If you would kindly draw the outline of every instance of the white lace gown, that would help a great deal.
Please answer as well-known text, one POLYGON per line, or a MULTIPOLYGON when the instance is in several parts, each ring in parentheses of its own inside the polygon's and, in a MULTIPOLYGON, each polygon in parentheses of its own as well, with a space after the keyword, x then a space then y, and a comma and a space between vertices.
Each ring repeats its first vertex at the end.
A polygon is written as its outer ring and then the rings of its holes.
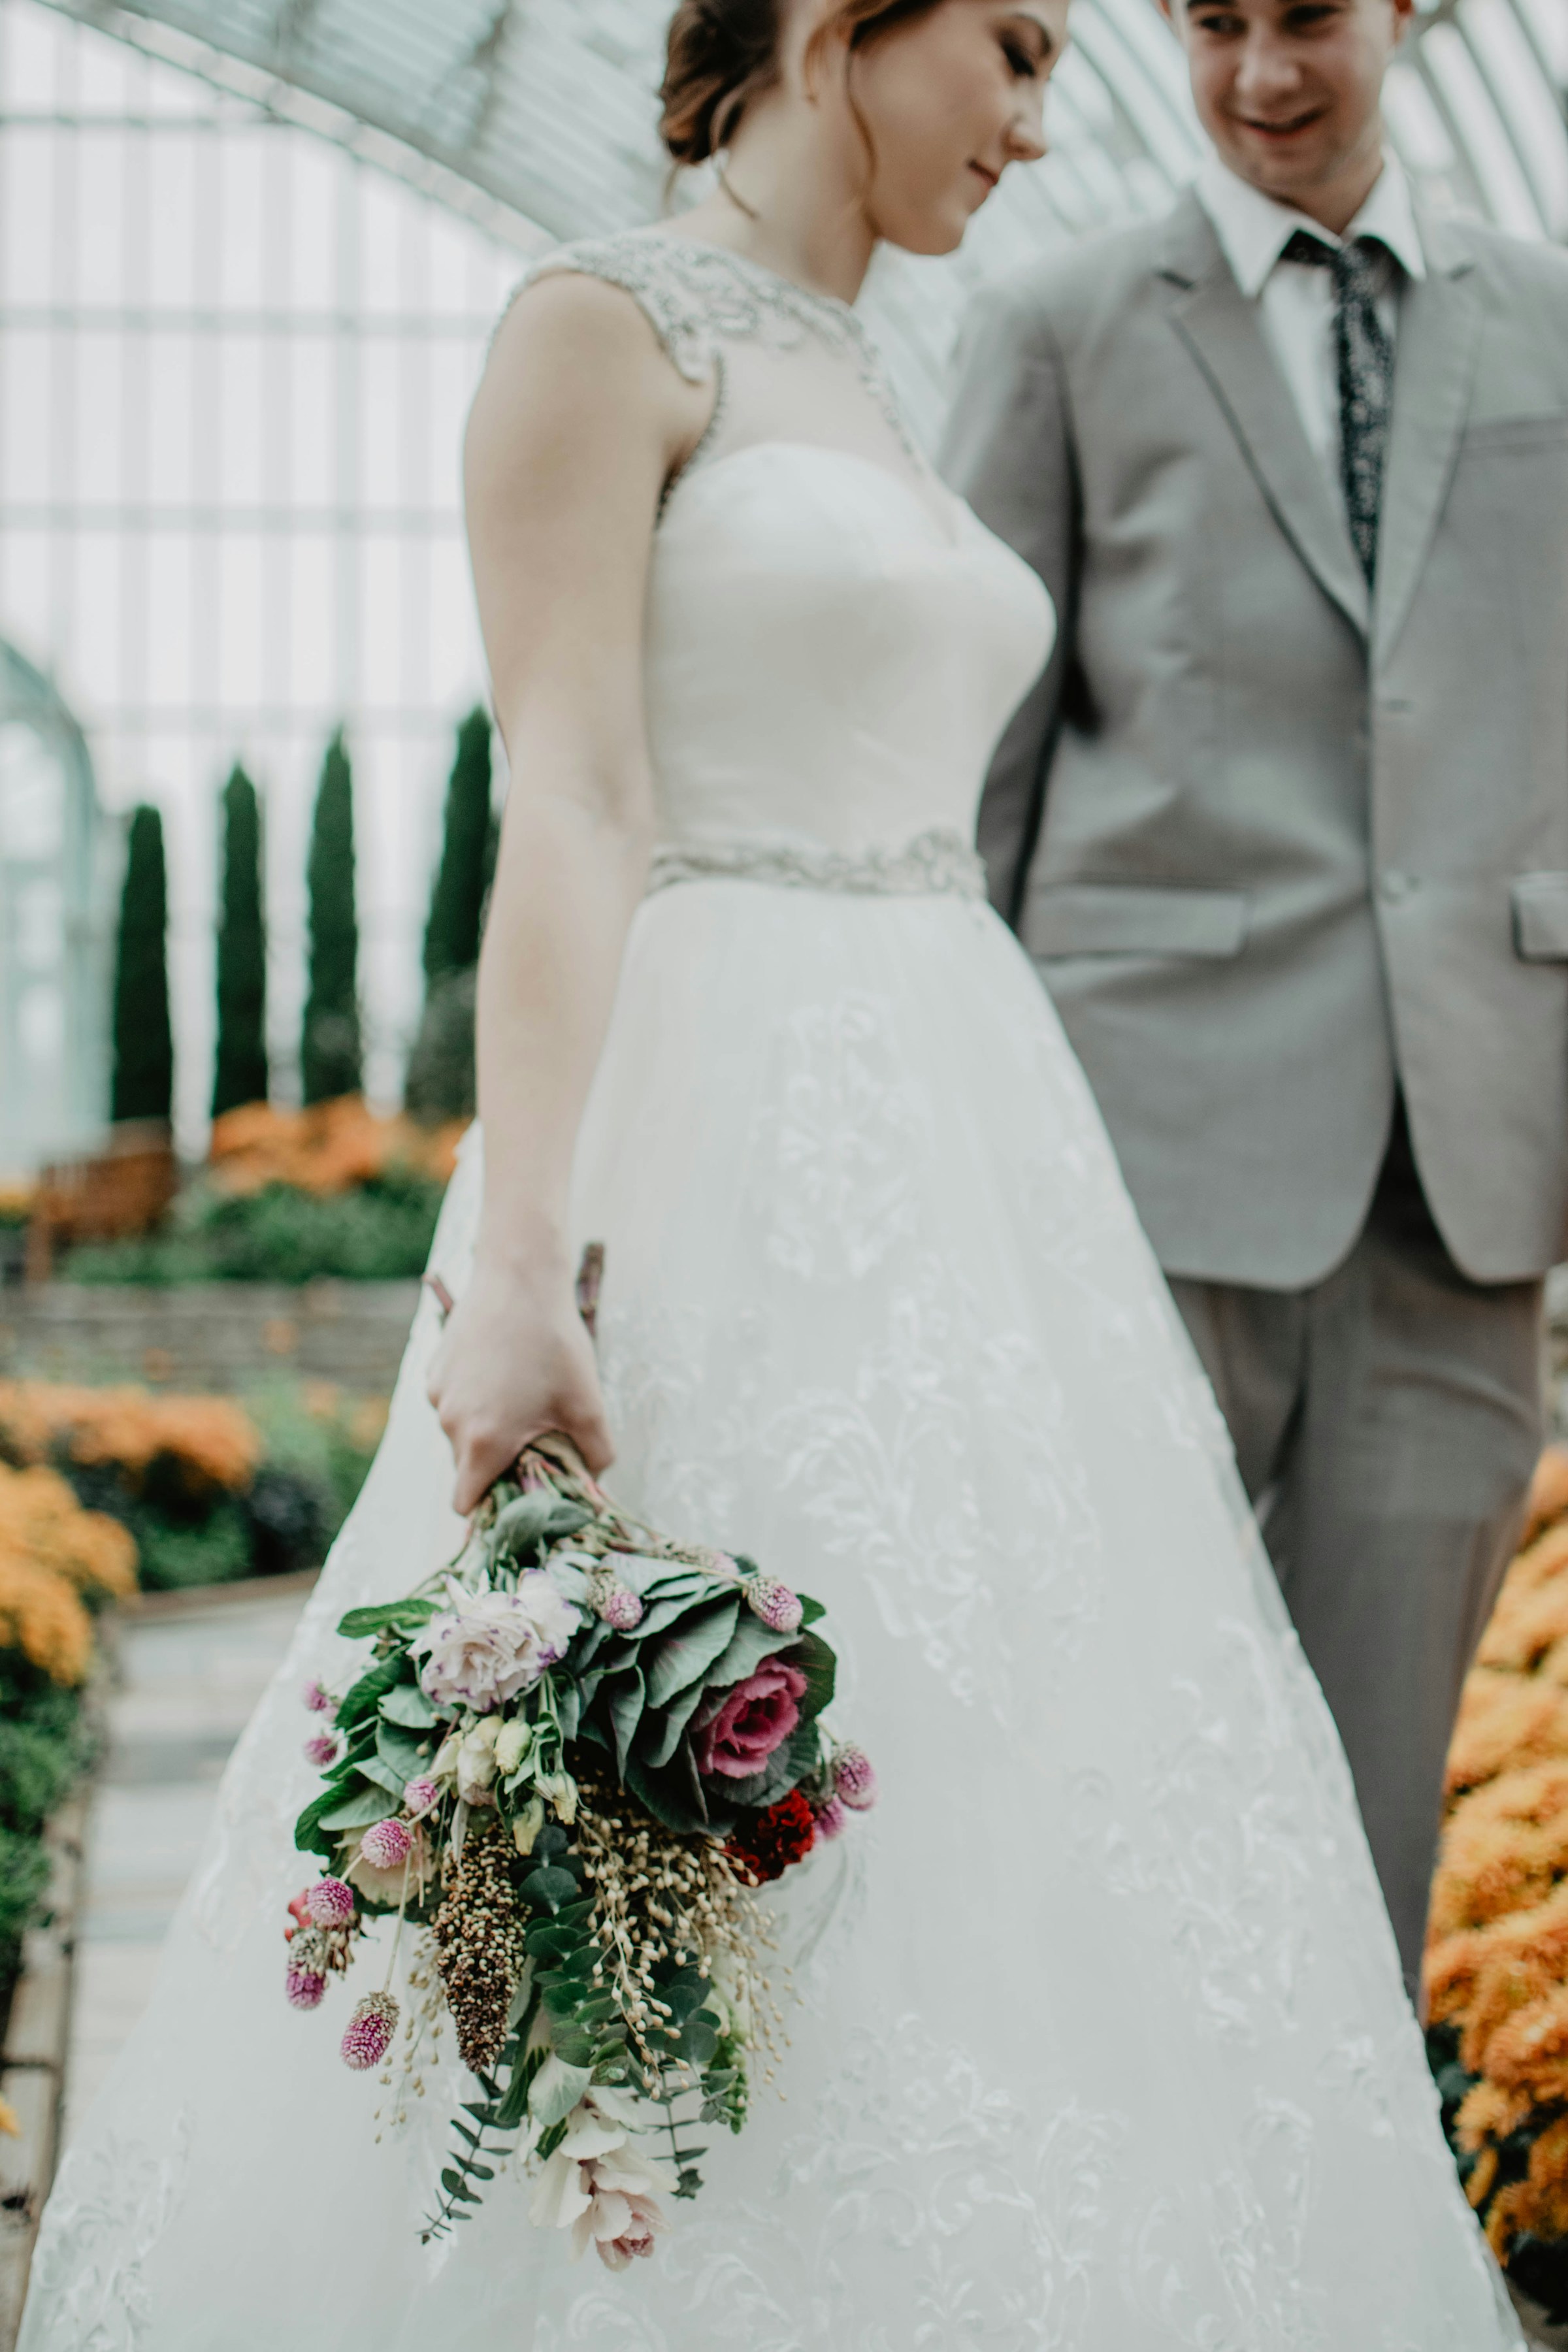
MULTIPOLYGON (((1452 2168, 1337 1741, 1250 1528, 1219 1421, 1131 1207, 1090 1095, 1027 961, 981 898, 966 848, 989 750, 1047 649, 1051 620, 1036 577, 935 483, 906 446, 850 312, 668 232, 643 232, 554 257, 626 287, 688 376, 722 379, 717 424, 661 516, 647 614, 647 713, 667 846, 637 922, 578 1158, 578 1235, 608 1244, 600 1339, 623 1497, 679 1534, 744 1549, 826 1601, 845 1671, 835 1718, 878 1763, 880 1809, 805 1867, 783 1915, 800 2001, 781 2076, 738 2141, 711 2136, 707 2187, 647 2262, 615 2276, 527 2223, 525 2183, 500 2177, 478 2221, 428 2250, 416 2237, 464 2077, 437 2072, 409 2130, 377 2137, 378 2087, 336 2060, 354 1980, 310 2016, 283 2004, 283 1906, 314 1868, 291 1850, 292 1818, 311 1790, 300 1683, 342 1673, 342 1611, 406 1589, 452 1545, 449 1455, 423 1393, 436 1310, 416 1318, 384 1444, 278 1679, 231 1761, 213 1844, 173 1931, 153 2003, 64 2162, 39 2243, 21 2352, 1490 2352, 1519 2338, 1452 2168)), ((479 1185, 476 1143, 450 1189, 433 1257, 454 1291, 465 1278, 479 1185)))

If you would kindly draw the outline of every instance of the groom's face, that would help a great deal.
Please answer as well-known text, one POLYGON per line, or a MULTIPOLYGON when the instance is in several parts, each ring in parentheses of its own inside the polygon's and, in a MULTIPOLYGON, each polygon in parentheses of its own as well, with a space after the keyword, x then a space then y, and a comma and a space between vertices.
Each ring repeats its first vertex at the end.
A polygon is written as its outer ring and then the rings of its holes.
POLYGON ((1187 53, 1197 110, 1222 159, 1236 173, 1270 196, 1317 215, 1325 196, 1339 187, 1375 178, 1381 157, 1380 95, 1385 71, 1414 9, 1415 0, 1165 0, 1187 53))

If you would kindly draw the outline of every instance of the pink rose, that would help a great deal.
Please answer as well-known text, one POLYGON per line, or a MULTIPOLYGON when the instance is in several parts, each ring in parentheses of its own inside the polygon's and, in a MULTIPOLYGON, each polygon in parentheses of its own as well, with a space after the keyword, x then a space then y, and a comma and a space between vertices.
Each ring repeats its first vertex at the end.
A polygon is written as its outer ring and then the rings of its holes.
POLYGON ((756 1775, 794 1731, 799 1719, 799 1703, 808 1685, 801 1669, 770 1658, 745 1681, 705 1702, 693 1727, 693 1751, 699 1772, 742 1780, 756 1775))

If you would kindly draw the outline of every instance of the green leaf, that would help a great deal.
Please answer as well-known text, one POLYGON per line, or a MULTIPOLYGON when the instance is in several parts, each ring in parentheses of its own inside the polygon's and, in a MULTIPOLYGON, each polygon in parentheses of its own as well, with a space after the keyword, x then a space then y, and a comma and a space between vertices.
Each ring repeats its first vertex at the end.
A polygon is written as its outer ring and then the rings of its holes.
POLYGON ((615 1737, 615 1750, 618 1775, 624 1780, 627 1755, 643 1713, 645 1695, 644 1678, 640 1669, 635 1667, 629 1676, 621 1676, 606 1687, 606 1698, 609 1716, 615 1737))
POLYGON ((339 1706, 336 1720, 340 1730, 346 1729, 365 1717, 375 1715, 384 1694, 405 1678, 405 1671, 409 1663, 405 1653, 398 1652, 376 1664, 355 1684, 339 1706))
POLYGON ((486 2181, 494 2180, 494 2170, 476 2161, 469 2160, 465 2168, 471 2178, 486 2181))
POLYGON ((657 1769, 669 1764, 692 1717, 707 1695, 707 1685, 700 1680, 675 1696, 661 1717, 650 1711, 645 1714, 643 1727, 643 1753, 648 1767, 657 1769))
POLYGON ((710 1811, 690 1760, 689 1748, 683 1746, 667 1769, 655 1772, 645 1766, 635 1753, 628 1759, 625 1785, 664 1826, 681 1834, 692 1834, 710 1828, 710 1811))
POLYGON ((814 1718, 830 1704, 834 1696, 837 1664, 836 1654, 822 1637, 813 1633, 799 1634, 788 1653, 787 1662, 799 1667, 806 1675, 807 1688, 801 1708, 803 1718, 814 1718))
POLYGON ((332 1831, 343 1831, 365 1827, 386 1817, 386 1791, 375 1787, 362 1788, 354 1794, 321 1816, 320 1827, 332 1831))
POLYGON ((520 1890, 525 1902, 554 1912, 579 1893, 577 1879, 570 1873, 552 1864, 533 1872, 523 1881, 520 1890))
POLYGON ((563 2121, 578 2104, 592 2082, 589 2066, 567 2064, 558 2053, 552 2053, 539 2070, 528 2092, 528 2110, 543 2128, 563 2121))
POLYGON ((808 1627, 816 1622, 827 1613, 826 1604, 807 1595, 797 1592, 802 1607, 802 1627, 808 1627))
MULTIPOLYGON (((660 1587, 657 1597, 650 1601, 643 1619, 626 1638, 640 1643, 655 1637, 703 1606, 710 1605, 715 1597, 714 1580, 701 1575, 681 1580, 677 1590, 660 1587)), ((728 1597, 721 1588, 716 1597, 728 1597)))
POLYGON ((397 1801, 401 1801, 408 1775, 400 1772, 392 1765, 377 1757, 367 1757, 359 1763, 357 1769, 363 1778, 374 1783, 397 1801))
POLYGON ((731 1643, 705 1679, 709 1689, 727 1688, 747 1678, 766 1657, 798 1642, 798 1629, 784 1634, 769 1628, 748 1608, 742 1613, 731 1643))
POLYGON ((400 1789, 409 1780, 424 1773, 427 1768, 428 1738, 422 1742, 410 1731, 382 1719, 377 1724, 376 1745, 378 1756, 399 1776, 400 1789))
POLYGON ((441 2184, 451 2197, 472 2202, 478 2202, 478 2193, 468 2187, 459 2173, 451 2167, 444 2168, 440 2176, 441 2184))
POLYGON ((418 1631, 446 1605, 433 1599, 409 1597, 386 1604, 371 1605, 350 1610, 339 1622, 336 1632, 346 1638, 358 1639, 374 1635, 384 1630, 418 1631))
POLYGON ((741 1603, 738 1596, 706 1607, 661 1641, 647 1672, 647 1704, 663 1708, 675 1695, 706 1674, 711 1664, 724 1653, 732 1637, 741 1603))
POLYGON ((395 1724, 416 1729, 431 1727, 439 1719, 436 1708, 422 1688, 416 1684, 399 1684, 383 1696, 380 1703, 380 1713, 383 1718, 395 1724))
POLYGON ((556 1542, 577 1532, 591 1521, 593 1512, 557 1495, 547 1486, 517 1497, 499 1513, 490 1535, 492 1555, 500 1559, 535 1554, 542 1545, 556 1542))

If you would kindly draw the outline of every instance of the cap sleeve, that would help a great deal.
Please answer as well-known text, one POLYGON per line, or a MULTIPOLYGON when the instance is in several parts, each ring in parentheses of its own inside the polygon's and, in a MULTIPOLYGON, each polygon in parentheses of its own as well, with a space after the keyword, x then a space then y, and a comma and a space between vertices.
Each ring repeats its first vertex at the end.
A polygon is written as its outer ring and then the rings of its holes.
POLYGON ((606 239, 570 243, 552 251, 531 267, 512 294, 508 310, 531 285, 549 275, 575 274, 594 277, 624 289, 642 308, 668 357, 684 378, 697 384, 712 381, 718 354, 718 336, 703 289, 688 263, 690 247, 682 252, 669 237, 643 231, 606 239))

